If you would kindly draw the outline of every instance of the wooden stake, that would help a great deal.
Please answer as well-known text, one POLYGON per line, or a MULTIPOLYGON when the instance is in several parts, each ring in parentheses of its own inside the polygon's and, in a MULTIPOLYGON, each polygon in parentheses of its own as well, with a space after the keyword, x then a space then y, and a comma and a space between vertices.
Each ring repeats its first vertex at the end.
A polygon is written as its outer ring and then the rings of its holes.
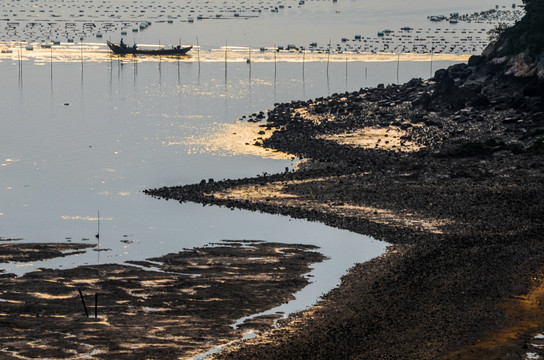
POLYGON ((327 61, 327 66, 326 71, 328 76, 329 70, 329 66, 331 50, 331 38, 329 41, 329 45, 327 61))
POLYGON ((303 78, 304 80, 305 66, 305 50, 303 50, 303 61, 302 72, 303 78))
POLYGON ((98 209, 97 224, 97 234, 94 236, 97 238, 98 246, 100 245, 100 216, 99 211, 98 209))
POLYGON ((433 60, 434 50, 433 44, 431 41, 431 53, 430 70, 430 77, 432 77, 433 60))
POLYGON ((198 37, 196 37, 197 49, 197 54, 198 60, 199 72, 200 70, 200 48, 199 44, 198 37))
POLYGON ((346 81, 347 83, 348 75, 348 59, 346 56, 345 65, 345 69, 346 81))
POLYGON ((83 295, 80 289, 78 287, 78 289, 82 302, 85 312, 87 319, 89 316, 88 311, 86 306, 85 301, 83 297, 83 295))
POLYGON ((399 82, 399 72, 400 58, 400 54, 398 54, 397 63, 397 67, 396 71, 397 69, 396 75, 397 73, 397 85, 399 82))
POLYGON ((83 71, 83 64, 84 66, 83 54, 82 43, 80 40, 80 53, 81 59, 82 73, 83 71))
POLYGON ((273 47, 274 55, 274 81, 276 81, 277 69, 277 54, 276 54, 278 50, 277 51, 276 44, 274 44, 274 49, 273 47))

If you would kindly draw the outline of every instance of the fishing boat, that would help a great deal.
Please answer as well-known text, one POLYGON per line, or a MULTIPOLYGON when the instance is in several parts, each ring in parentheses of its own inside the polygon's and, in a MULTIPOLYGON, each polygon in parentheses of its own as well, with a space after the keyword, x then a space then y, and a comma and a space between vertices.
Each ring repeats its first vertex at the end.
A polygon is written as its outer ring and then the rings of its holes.
POLYGON ((149 49, 142 49, 137 47, 135 43, 131 48, 122 42, 119 44, 114 44, 107 40, 107 44, 113 53, 121 55, 130 54, 155 55, 184 55, 191 50, 193 46, 189 46, 183 47, 179 45, 177 46, 172 46, 171 48, 149 49))

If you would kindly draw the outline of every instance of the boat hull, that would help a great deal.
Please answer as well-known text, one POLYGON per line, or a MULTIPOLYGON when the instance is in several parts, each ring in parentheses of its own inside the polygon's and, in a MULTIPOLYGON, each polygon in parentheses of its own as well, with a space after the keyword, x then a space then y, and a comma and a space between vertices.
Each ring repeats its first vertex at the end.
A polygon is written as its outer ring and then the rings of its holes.
POLYGON ((142 49, 130 47, 121 47, 120 45, 111 43, 110 41, 107 41, 107 44, 111 51, 116 54, 121 55, 133 54, 134 55, 186 55, 186 53, 192 49, 192 46, 182 47, 177 47, 169 49, 142 49))

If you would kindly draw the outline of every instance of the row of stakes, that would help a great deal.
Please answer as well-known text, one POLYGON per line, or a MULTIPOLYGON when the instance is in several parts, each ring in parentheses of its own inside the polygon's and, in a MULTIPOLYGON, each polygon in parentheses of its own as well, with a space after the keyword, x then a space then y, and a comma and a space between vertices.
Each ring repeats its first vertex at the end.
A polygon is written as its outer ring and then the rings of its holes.
MULTIPOLYGON (((18 47, 18 60, 19 76, 22 77, 23 60, 22 53, 22 49, 18 47)), ((226 41, 225 46, 225 54, 224 58, 225 68, 225 80, 227 77, 228 51, 228 44, 226 41)), ((200 49, 197 36, 196 40, 197 46, 197 57, 199 72, 201 68, 200 49)), ((330 47, 327 56, 326 73, 329 74, 329 69, 331 50, 330 47)), ((276 55, 277 51, 274 51, 274 78, 277 74, 277 57, 276 55)), ((248 48, 248 55, 247 62, 249 65, 249 70, 251 73, 251 48, 248 48)), ((397 83, 399 76, 400 58, 400 54, 397 54, 397 83)), ((305 50, 302 53, 302 71, 304 77, 305 63, 305 50)), ((431 52, 430 59, 430 75, 432 78, 433 58, 434 53, 431 52)), ((53 63, 53 49, 51 46, 51 62, 50 60, 51 68, 51 75, 52 77, 53 63)), ((346 63, 345 65, 346 79, 348 75, 348 59, 346 56, 346 63)), ((84 60, 83 57, 83 48, 81 48, 81 59, 82 71, 83 69, 84 60)), ((134 59, 134 63, 136 66, 136 59, 134 59)), ((273 48, 276 48, 275 44, 273 48)), ((159 61, 162 59, 159 57, 159 61)), ((113 56, 111 58, 113 61, 113 56)))

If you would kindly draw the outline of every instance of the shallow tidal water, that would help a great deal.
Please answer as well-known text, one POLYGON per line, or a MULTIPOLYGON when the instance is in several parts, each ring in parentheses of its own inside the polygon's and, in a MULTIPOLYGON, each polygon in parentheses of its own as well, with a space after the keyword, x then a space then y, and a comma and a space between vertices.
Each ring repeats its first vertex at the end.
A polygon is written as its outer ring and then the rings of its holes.
MULTIPOLYGON (((329 260, 314 266, 312 282, 289 307, 275 310, 287 312, 304 309, 337 284, 341 276, 355 263, 366 261, 384 252, 386 244, 364 236, 310 222, 272 215, 158 200, 142 194, 143 189, 194 183, 206 179, 251 177, 264 172, 275 173, 294 168, 298 159, 251 146, 257 137, 258 125, 237 121, 244 115, 271 109, 274 103, 309 99, 384 83, 402 83, 414 77, 428 78, 436 69, 446 67, 457 61, 437 58, 432 64, 427 58, 380 61, 374 58, 335 58, 327 65, 327 56, 310 58, 302 65, 300 54, 280 55, 276 64, 270 55, 245 64, 245 50, 231 49, 226 71, 221 47, 228 36, 230 45, 242 47, 295 42, 328 41, 330 37, 379 31, 387 19, 394 25, 416 23, 427 27, 426 13, 494 8, 495 2, 457 2, 454 7, 444 0, 431 5, 416 1, 374 3, 359 1, 332 4, 312 1, 305 7, 286 8, 280 19, 269 13, 248 20, 159 23, 133 36, 135 41, 155 43, 161 37, 165 43, 175 43, 182 32, 187 43, 199 35, 203 45, 202 62, 193 50, 190 57, 179 59, 122 59, 108 56, 104 44, 92 37, 84 45, 28 53, 20 46, 11 54, 0 56, 0 122, 0 238, 21 238, 27 242, 95 242, 100 211, 100 247, 106 250, 35 263, 0 264, 0 268, 20 275, 41 267, 70 267, 144 259, 227 239, 261 240, 318 245, 329 260)), ((6 39, 1 48, 6 48, 22 36, 6 39)), ((18 15, 19 20, 31 12, 25 12, 18 15)), ((111 33, 114 42, 120 36, 111 33)))

